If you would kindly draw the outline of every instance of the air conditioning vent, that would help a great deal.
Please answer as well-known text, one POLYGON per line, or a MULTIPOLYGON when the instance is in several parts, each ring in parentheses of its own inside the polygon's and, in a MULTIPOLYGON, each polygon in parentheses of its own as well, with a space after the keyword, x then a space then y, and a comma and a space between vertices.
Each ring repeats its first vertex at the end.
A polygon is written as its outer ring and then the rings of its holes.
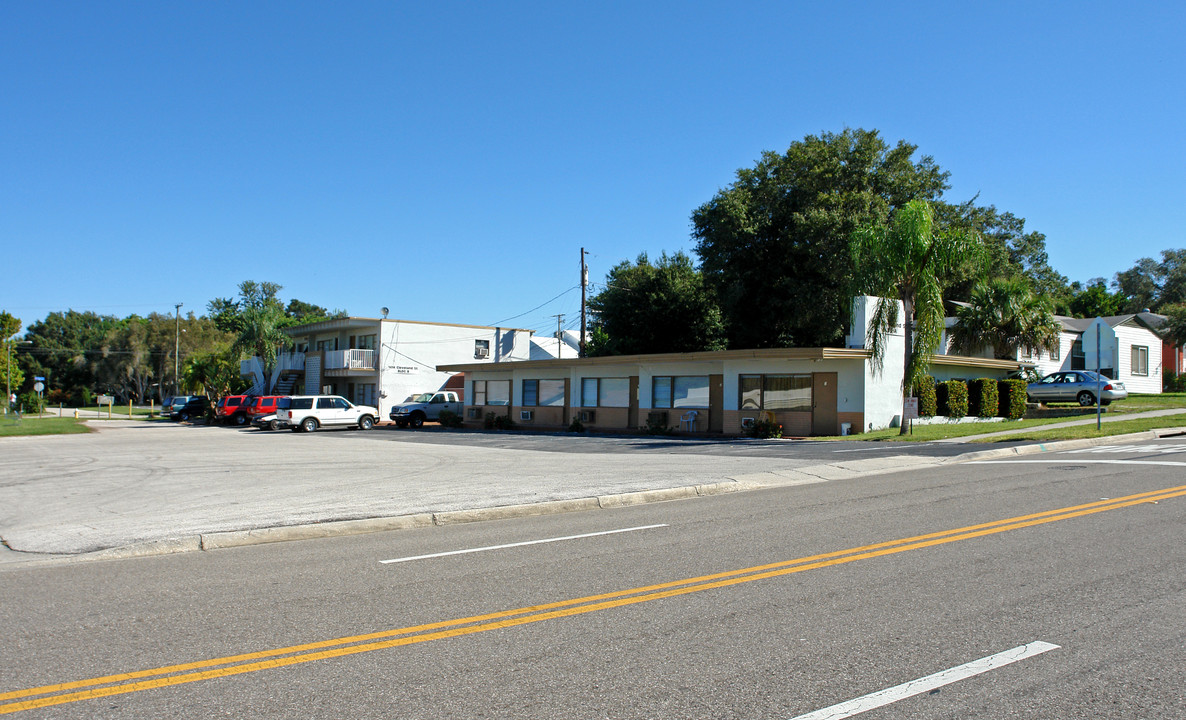
POLYGON ((750 429, 754 427, 756 422, 756 419, 752 417, 743 417, 741 420, 741 429, 750 429))
POLYGON ((533 421, 534 411, 530 410, 521 410, 519 416, 521 421, 533 421))
POLYGON ((470 419, 482 419, 482 407, 471 407, 467 409, 467 417, 470 419))
POLYGON ((582 410, 580 414, 580 419, 582 423, 596 423, 596 412, 592 410, 582 410))
POLYGON ((484 359, 489 357, 489 348, 476 348, 474 357, 477 359, 484 359))

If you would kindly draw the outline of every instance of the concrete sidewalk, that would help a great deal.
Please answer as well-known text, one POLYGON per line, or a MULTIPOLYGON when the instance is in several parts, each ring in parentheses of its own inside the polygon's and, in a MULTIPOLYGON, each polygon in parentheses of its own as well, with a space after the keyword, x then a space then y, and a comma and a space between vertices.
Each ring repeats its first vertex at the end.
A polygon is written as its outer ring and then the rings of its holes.
MULTIPOLYGON (((939 443, 965 443, 977 440, 993 438, 1007 438, 1012 435, 1022 434, 1032 432, 1036 429, 1043 429, 1059 428, 1088 425, 1093 425, 1097 423, 1097 417, 1093 415, 1089 418, 1079 419, 1041 425, 1037 428, 1033 427, 992 432, 932 441, 939 443)), ((1114 415, 1103 414, 1099 419, 1103 423, 1117 422, 1144 418, 1159 417, 1175 415, 1186 415, 1186 408, 1173 408, 1169 409, 1114 415)))

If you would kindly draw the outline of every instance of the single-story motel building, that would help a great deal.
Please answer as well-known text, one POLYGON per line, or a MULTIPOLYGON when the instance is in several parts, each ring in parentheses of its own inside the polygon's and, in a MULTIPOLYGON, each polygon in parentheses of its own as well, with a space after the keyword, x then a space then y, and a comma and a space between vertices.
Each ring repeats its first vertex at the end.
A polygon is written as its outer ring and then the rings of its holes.
MULTIPOLYGON (((782 424, 784 435, 793 437, 838 435, 888 427, 899 423, 903 410, 902 391, 904 340, 901 326, 887 340, 882 368, 876 368, 866 344, 866 331, 875 298, 856 299, 853 327, 863 329, 848 335, 845 348, 784 348, 736 350, 441 365, 439 371, 465 374, 465 424, 480 427, 488 415, 507 416, 517 427, 553 430, 566 429, 576 420, 591 431, 635 431, 654 425, 678 431, 740 436, 751 423, 767 418, 782 424)), ((1002 378, 1033 363, 935 354, 929 373, 938 379, 1002 378)))

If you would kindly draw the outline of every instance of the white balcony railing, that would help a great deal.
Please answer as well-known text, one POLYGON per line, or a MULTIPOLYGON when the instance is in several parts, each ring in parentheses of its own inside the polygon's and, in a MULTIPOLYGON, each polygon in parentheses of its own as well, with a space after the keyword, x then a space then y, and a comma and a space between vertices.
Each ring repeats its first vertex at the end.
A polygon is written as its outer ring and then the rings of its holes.
POLYGON ((352 370, 376 370, 376 359, 374 350, 364 349, 351 349, 349 350, 327 351, 325 355, 325 370, 341 369, 352 370))

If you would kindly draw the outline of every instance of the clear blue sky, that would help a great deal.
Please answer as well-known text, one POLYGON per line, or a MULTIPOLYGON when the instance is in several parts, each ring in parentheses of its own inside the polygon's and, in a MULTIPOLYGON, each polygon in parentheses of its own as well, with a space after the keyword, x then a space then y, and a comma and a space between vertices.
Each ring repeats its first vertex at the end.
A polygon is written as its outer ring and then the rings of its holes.
POLYGON ((972 197, 1027 218, 1027 228, 1045 233, 1053 267, 1073 280, 1106 277, 1164 249, 1182 247, 1186 215, 1186 6, 1175 3, 979 3, 517 2, 479 3, 147 2, 9 2, 0 7, 0 219, 5 272, 0 305, 28 323, 68 308, 122 316, 182 308, 202 314, 211 298, 234 296, 240 280, 269 280, 285 286, 281 295, 368 317, 389 306, 393 318, 554 329, 556 312, 577 324, 580 247, 589 250, 590 279, 599 283, 614 264, 640 254, 692 249, 689 214, 767 150, 781 151, 809 133, 876 127, 890 143, 905 138, 951 173, 950 201, 972 197))

